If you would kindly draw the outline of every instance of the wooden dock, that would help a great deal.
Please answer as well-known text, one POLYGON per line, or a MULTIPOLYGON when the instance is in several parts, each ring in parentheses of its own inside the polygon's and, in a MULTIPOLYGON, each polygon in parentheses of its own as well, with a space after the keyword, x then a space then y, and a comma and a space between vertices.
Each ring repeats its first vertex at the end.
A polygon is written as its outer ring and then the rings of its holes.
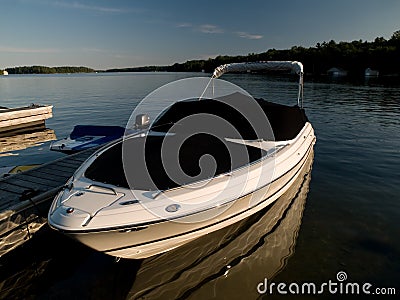
POLYGON ((33 104, 25 107, 12 108, 8 108, 0 107, 0 136, 11 136, 17 133, 22 133, 31 131, 34 129, 45 129, 45 120, 52 117, 52 105, 39 105, 33 104))
POLYGON ((96 149, 91 149, 64 157, 19 174, 14 174, 0 180, 0 257, 26 241, 47 222, 47 213, 53 198, 75 171, 96 149))

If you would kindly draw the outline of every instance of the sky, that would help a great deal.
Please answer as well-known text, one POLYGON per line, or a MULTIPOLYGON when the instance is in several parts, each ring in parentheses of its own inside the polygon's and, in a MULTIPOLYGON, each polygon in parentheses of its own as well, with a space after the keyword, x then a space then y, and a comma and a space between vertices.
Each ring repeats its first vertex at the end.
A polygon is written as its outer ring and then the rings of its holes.
POLYGON ((212 0, 182 1, 174 0, 0 0, 0 70, 8 67, 37 65, 54 66, 85 66, 97 69, 119 68, 152 65, 168 65, 193 59, 204 59, 213 58, 219 55, 244 55, 264 52, 270 49, 286 49, 295 46, 311 47, 320 42, 333 40, 337 42, 342 41, 365 40, 372 41, 377 37, 390 38, 394 31, 400 30, 400 0, 337 0, 333 1, 317 0, 212 0))

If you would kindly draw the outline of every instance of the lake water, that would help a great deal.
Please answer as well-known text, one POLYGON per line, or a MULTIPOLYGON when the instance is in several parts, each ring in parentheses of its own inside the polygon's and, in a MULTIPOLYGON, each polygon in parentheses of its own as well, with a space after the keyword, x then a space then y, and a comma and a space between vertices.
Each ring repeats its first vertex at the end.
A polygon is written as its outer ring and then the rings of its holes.
MULTIPOLYGON (((266 278, 276 283, 311 282, 321 284, 330 280, 337 282, 337 272, 346 272, 347 280, 342 282, 371 283, 373 288, 396 288, 397 298, 400 291, 400 224, 400 84, 376 80, 354 83, 324 80, 312 82, 306 78, 305 89, 305 109, 317 135, 311 175, 305 174, 288 193, 271 207, 240 223, 204 237, 168 253, 145 260, 121 260, 117 263, 113 258, 94 251, 51 230, 45 225, 34 238, 0 260, 0 298, 101 298, 106 299, 145 298, 184 298, 201 299, 208 298, 251 299, 259 297, 256 286, 266 278)), ((149 93, 164 84, 183 78, 198 76, 194 73, 109 73, 101 74, 11 76, 0 78, 0 106, 16 107, 32 103, 52 104, 54 116, 45 123, 60 138, 67 136, 75 124, 125 125, 135 105, 149 93)), ((295 104, 297 85, 292 79, 262 75, 243 75, 227 74, 222 78, 242 87, 254 96, 285 104, 295 104)), ((48 151, 49 142, 22 150, 8 151, 0 155, 0 166, 6 166, 47 162, 64 155, 48 151)), ((276 290, 274 295, 264 295, 266 299, 280 297, 276 290)), ((325 289, 324 296, 339 297, 331 294, 325 289)), ((303 296, 302 298, 315 299, 321 296, 303 296)))

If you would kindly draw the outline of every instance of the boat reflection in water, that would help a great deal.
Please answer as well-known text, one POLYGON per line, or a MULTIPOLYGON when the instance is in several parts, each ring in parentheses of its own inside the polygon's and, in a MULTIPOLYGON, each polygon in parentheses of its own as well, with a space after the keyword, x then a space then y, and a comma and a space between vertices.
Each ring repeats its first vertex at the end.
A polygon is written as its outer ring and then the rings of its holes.
POLYGON ((296 180, 288 190, 269 207, 237 223, 199 238, 174 250, 142 260, 122 259, 117 263, 113 257, 93 250, 52 230, 46 225, 22 246, 0 258, 0 298, 25 298, 29 297, 66 299, 77 298, 108 299, 174 299, 181 298, 204 299, 217 298, 248 299, 257 298, 257 284, 266 278, 270 279, 283 268, 294 251, 309 187, 313 157, 312 149, 296 180))
POLYGON ((45 128, 41 130, 20 134, 9 136, 0 137, 0 156, 16 155, 11 152, 16 151, 23 150, 30 147, 38 146, 45 142, 56 140, 56 136, 54 130, 45 128))
POLYGON ((133 299, 142 298, 151 299, 155 298, 166 299, 188 298, 202 299, 219 298, 236 299, 257 298, 257 284, 265 278, 270 279, 282 269, 294 251, 309 187, 313 157, 312 151, 298 178, 285 194, 280 197, 273 205, 238 223, 198 239, 184 246, 156 257, 143 260, 128 298, 133 299))
POLYGON ((17 212, 10 210, 5 211, 0 214, 0 257, 26 242, 29 239, 44 225, 45 225, 47 220, 37 212, 36 208, 32 208, 34 209, 29 209, 22 212, 17 212))

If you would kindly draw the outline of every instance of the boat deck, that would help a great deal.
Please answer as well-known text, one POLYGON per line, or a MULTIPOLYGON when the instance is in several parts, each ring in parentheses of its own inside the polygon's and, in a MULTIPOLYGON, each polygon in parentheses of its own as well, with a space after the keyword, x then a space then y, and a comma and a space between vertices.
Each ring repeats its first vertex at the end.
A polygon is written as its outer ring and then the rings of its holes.
POLYGON ((34 231, 46 222, 47 212, 55 195, 83 162, 96 150, 92 148, 73 155, 66 156, 22 173, 11 175, 0 180, 0 256, 5 253, 11 250, 28 239, 34 231))

